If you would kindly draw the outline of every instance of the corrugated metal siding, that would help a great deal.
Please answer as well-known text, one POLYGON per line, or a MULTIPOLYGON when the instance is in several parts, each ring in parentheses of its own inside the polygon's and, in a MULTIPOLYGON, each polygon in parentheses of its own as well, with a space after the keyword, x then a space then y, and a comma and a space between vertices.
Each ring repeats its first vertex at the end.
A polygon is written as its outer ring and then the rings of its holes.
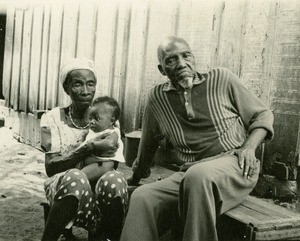
POLYGON ((78 0, 47 2, 31 2, 22 0, 8 5, 7 12, 7 20, 4 69, 4 93, 7 105, 15 110, 33 114, 34 110, 50 109, 58 105, 63 106, 69 103, 68 97, 58 82, 58 71, 68 58, 76 56, 83 56, 94 59, 98 73, 97 95, 111 95, 119 101, 123 111, 122 126, 127 131, 139 128, 146 94, 151 87, 166 80, 157 70, 157 62, 156 51, 158 43, 167 36, 172 35, 183 37, 189 42, 196 57, 198 71, 205 71, 218 66, 227 67, 240 76, 245 85, 252 90, 268 105, 273 109, 276 115, 275 127, 280 136, 274 140, 273 145, 285 155, 291 151, 299 151, 300 88, 299 80, 300 46, 299 40, 300 26, 300 1, 294 0, 250 0, 228 0, 224 1, 190 0, 117 0, 82 1, 78 0), (292 128, 287 123, 293 123, 292 128))

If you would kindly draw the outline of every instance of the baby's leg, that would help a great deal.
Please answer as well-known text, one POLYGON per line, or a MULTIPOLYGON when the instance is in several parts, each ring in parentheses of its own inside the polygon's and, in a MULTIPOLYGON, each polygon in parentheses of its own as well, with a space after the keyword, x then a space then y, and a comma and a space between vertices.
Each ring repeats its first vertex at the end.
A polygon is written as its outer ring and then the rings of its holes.
POLYGON ((87 176, 93 191, 95 186, 95 185, 99 178, 109 171, 112 171, 114 166, 114 162, 112 161, 108 161, 104 162, 94 163, 88 165, 81 170, 87 176))

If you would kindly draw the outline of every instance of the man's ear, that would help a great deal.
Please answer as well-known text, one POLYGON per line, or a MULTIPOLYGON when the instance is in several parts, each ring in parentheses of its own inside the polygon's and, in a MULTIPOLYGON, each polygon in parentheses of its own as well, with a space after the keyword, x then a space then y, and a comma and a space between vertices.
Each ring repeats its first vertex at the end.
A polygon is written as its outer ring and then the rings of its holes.
POLYGON ((165 71, 163 69, 162 65, 159 64, 158 67, 159 70, 162 75, 166 76, 167 75, 165 71))

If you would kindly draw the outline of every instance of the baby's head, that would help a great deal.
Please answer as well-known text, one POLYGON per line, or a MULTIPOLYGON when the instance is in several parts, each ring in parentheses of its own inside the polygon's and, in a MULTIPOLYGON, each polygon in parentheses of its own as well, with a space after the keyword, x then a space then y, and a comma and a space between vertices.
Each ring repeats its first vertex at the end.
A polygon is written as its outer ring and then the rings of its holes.
POLYGON ((104 97, 99 97, 94 100, 92 104, 89 112, 90 128, 91 129, 95 132, 100 132, 106 129, 108 129, 112 128, 117 120, 119 119, 120 115, 120 108, 116 100, 112 98, 107 96, 102 96, 104 97))

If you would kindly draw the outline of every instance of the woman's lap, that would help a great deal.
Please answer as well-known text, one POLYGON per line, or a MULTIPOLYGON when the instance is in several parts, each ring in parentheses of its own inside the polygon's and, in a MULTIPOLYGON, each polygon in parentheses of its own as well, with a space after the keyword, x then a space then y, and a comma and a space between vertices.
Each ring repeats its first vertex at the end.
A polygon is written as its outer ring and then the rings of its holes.
POLYGON ((121 202, 125 212, 128 205, 128 200, 127 183, 125 178, 123 174, 120 172, 113 170, 115 171, 112 171, 108 172, 101 177, 98 181, 95 188, 95 195, 97 198, 96 203, 100 205, 100 210, 102 206, 106 206, 110 204, 114 198, 120 197, 121 202))
POLYGON ((120 197, 125 211, 128 205, 127 184, 125 179, 122 173, 115 171, 108 172, 99 179, 96 186, 96 191, 94 195, 86 175, 78 169, 72 169, 65 172, 56 174, 45 182, 45 190, 47 199, 51 205, 54 201, 62 199, 67 196, 71 195, 76 197, 79 201, 75 225, 89 230, 95 228, 96 223, 101 217, 100 211, 105 208, 105 206, 109 205, 111 201, 117 197, 120 197))

